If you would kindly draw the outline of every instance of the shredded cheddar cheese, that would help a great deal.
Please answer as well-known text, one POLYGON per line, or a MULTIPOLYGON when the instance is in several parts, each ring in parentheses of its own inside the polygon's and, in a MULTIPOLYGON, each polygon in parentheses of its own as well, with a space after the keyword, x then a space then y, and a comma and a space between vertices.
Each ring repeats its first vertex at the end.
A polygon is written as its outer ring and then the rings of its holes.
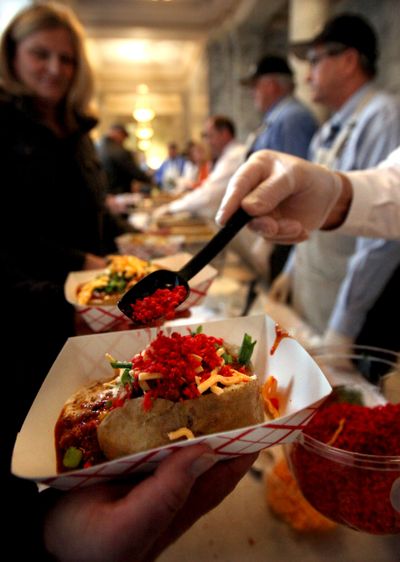
POLYGON ((237 372, 238 374, 227 377, 217 374, 211 374, 209 378, 204 381, 197 386, 198 390, 200 394, 204 393, 207 390, 218 383, 228 386, 242 382, 246 381, 247 382, 255 379, 255 376, 250 376, 237 372))
POLYGON ((178 439, 182 437, 186 437, 188 440, 192 439, 196 438, 195 437, 192 431, 186 427, 183 427, 171 432, 168 433, 168 436, 171 441, 178 439))
POLYGON ((276 463, 271 473, 268 474, 266 482, 266 496, 267 502, 270 508, 277 516, 288 524, 294 529, 301 532, 328 531, 336 527, 337 524, 326 518, 314 509, 304 497, 290 471, 285 459, 283 458, 276 463))
POLYGON ((109 265, 104 271, 99 273, 95 278, 81 285, 77 291, 77 298, 78 304, 85 305, 91 302, 95 290, 108 288, 111 277, 117 275, 124 279, 128 287, 140 280, 146 275, 157 268, 156 266, 135 256, 128 256, 112 255, 108 257, 111 260, 109 265))
POLYGON ((141 383, 143 381, 150 380, 161 379, 162 377, 163 376, 159 373, 152 373, 146 372, 142 372, 138 374, 138 379, 141 383))
POLYGON ((80 288, 78 293, 77 298, 79 304, 84 305, 90 301, 92 294, 95 289, 102 288, 106 286, 108 282, 108 275, 104 274, 86 283, 80 288))

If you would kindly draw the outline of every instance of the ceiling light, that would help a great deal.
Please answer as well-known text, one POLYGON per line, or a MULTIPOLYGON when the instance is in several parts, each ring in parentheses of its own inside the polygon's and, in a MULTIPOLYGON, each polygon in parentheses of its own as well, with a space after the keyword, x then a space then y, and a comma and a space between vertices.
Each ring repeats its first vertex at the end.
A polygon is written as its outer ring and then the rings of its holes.
POLYGON ((135 130, 135 135, 138 139, 143 140, 148 140, 152 138, 154 134, 154 131, 152 127, 148 127, 144 126, 146 127, 137 127, 135 130))

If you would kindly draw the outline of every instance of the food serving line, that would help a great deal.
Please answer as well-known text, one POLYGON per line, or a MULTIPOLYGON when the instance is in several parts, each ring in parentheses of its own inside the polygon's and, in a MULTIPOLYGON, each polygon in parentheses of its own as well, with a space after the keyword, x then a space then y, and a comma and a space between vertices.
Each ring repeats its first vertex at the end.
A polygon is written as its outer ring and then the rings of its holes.
MULTIPOLYGON (((338 525, 328 531, 299 532, 273 514, 267 503, 266 483, 277 458, 281 455, 282 446, 273 446, 267 451, 263 451, 253 470, 249 472, 230 496, 217 508, 205 516, 190 530, 159 557, 160 562, 186 561, 197 562, 216 560, 222 562, 263 561, 267 559, 271 562, 292 561, 316 562, 322 560, 348 562, 393 562, 400 559, 400 535, 375 536, 357 532, 345 527, 338 525)), ((304 347, 309 348, 316 340, 315 335, 286 307, 273 303, 268 299, 266 284, 251 267, 229 247, 211 262, 214 271, 205 281, 207 287, 201 300, 193 303, 176 318, 166 322, 166 326, 206 323, 215 320, 268 314, 274 320, 287 329, 304 347)), ((121 254, 142 251, 141 258, 145 259, 174 254, 180 250, 194 254, 215 232, 213 225, 198 218, 184 217, 166 217, 161 224, 146 235, 125 235, 119 241, 121 254)), ((133 224, 146 223, 146 214, 139 211, 131 219, 133 224)), ((94 333, 83 324, 81 333, 94 333)), ((116 329, 127 329, 123 326, 116 329)))

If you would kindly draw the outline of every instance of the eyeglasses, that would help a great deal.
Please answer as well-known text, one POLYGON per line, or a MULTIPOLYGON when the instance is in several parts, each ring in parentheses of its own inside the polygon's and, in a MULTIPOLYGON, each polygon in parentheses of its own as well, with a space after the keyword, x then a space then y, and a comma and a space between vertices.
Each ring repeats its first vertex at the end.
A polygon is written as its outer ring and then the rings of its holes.
POLYGON ((334 47, 319 52, 311 51, 306 55, 306 59, 312 67, 316 66, 322 60, 326 58, 331 57, 337 56, 343 53, 343 52, 349 48, 345 46, 342 46, 334 48, 334 47))

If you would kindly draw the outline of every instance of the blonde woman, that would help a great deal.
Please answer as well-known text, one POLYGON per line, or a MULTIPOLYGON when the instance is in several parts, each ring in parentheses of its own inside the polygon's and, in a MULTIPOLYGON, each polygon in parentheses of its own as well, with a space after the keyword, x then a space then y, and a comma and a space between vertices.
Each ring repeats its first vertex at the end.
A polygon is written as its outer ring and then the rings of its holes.
POLYGON ((100 194, 101 180, 100 172, 88 134, 95 123, 89 108, 92 89, 91 75, 84 52, 81 28, 72 13, 56 4, 35 4, 20 12, 5 30, 1 45, 0 134, 2 205, 0 245, 4 269, 1 277, 3 335, 2 345, 7 389, 1 408, 1 472, 3 521, 2 547, 12 550, 12 557, 19 560, 26 559, 104 562, 129 560, 150 561, 207 511, 219 503, 231 490, 255 459, 253 455, 211 467, 218 459, 203 445, 185 448, 164 461, 154 475, 141 482, 95 487, 63 495, 50 490, 38 495, 35 484, 12 478, 9 467, 12 446, 24 416, 52 360, 66 337, 72 334, 72 312, 64 301, 62 289, 67 271, 102 265, 106 239, 103 233, 103 212, 100 194), (210 473, 201 477, 209 468, 210 473))
POLYGON ((19 12, 4 30, 1 42, 0 75, 0 142, 2 190, 1 251, 6 274, 2 281, 7 285, 7 294, 14 294, 14 302, 9 316, 21 315, 30 328, 30 319, 34 319, 34 333, 43 332, 45 344, 36 346, 36 355, 41 357, 41 368, 45 372, 67 337, 73 334, 73 310, 64 302, 63 287, 68 271, 104 267, 104 254, 114 249, 113 232, 106 232, 105 225, 112 225, 103 208, 103 173, 98 163, 89 133, 96 123, 90 104, 93 92, 93 80, 84 49, 83 31, 75 16, 65 6, 49 3, 36 3, 19 12))

